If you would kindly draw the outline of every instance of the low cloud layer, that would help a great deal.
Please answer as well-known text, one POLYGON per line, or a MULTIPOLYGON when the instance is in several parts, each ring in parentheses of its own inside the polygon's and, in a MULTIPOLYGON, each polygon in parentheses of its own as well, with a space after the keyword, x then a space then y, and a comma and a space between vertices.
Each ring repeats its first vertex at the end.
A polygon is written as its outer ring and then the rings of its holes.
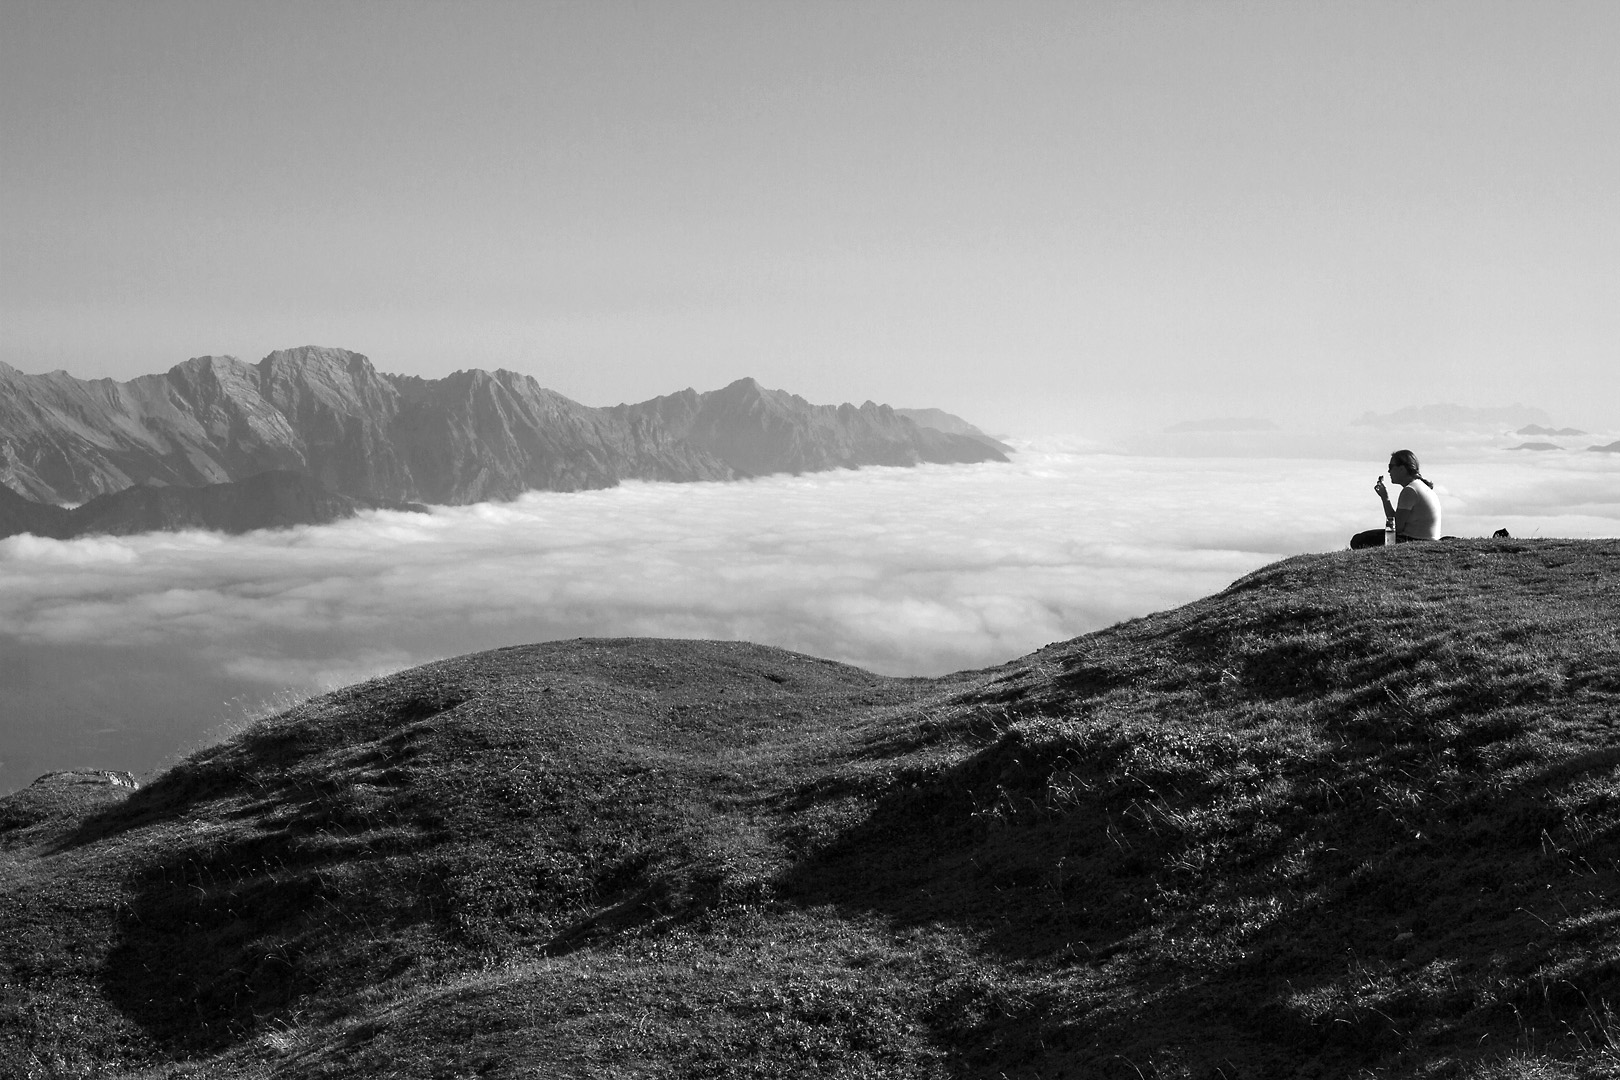
MULTIPOLYGON (((438 658, 509 644, 573 636, 662 636, 753 640, 853 663, 887 674, 930 674, 1003 662, 1042 645, 1215 592, 1246 572, 1285 555, 1343 547, 1350 532, 1381 523, 1370 485, 1381 462, 1133 458, 1029 447, 1012 464, 848 471, 729 484, 628 484, 612 491, 531 494, 510 504, 435 509, 430 515, 379 513, 335 525, 232 537, 195 533, 52 541, 23 536, 0 541, 0 678, 10 691, 0 703, 0 792, 48 769, 81 765, 148 770, 218 726, 289 698, 438 658)), ((1452 533, 1482 536, 1505 524, 1517 535, 1614 535, 1620 531, 1620 463, 1596 454, 1587 459, 1453 463, 1436 472, 1452 533)))

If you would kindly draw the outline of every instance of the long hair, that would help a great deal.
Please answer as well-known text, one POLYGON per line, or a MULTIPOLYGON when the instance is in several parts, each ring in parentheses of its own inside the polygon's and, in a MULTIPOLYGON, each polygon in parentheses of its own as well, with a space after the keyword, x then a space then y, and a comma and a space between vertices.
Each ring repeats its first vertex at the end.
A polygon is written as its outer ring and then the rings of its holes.
POLYGON ((1423 482, 1432 490, 1434 486, 1433 483, 1421 475, 1419 460, 1411 450, 1404 449, 1393 452, 1390 456, 1390 463, 1400 465, 1408 470, 1413 474, 1414 478, 1423 482))

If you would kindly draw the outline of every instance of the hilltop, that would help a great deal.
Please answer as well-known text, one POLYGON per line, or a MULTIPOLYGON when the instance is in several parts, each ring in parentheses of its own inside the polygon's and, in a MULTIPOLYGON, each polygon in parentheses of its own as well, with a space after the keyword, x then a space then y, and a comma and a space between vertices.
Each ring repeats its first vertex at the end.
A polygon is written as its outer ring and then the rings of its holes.
POLYGON ((0 1058, 18 1076, 87 1075, 98 1070, 211 1076, 1084 1077, 1608 1077, 1620 1066, 1620 541, 1468 541, 1287 558, 1201 601, 1041 649, 1006 666, 934 679, 896 679, 749 643, 575 639, 451 659, 312 699, 184 760, 136 790, 117 774, 57 774, 0 802, 0 1058))
POLYGON ((309 346, 273 352, 254 365, 228 356, 198 356, 161 373, 123 382, 77 379, 62 371, 32 376, 0 363, 0 483, 39 503, 78 503, 138 485, 188 487, 234 483, 269 471, 307 474, 326 492, 365 504, 461 504, 513 498, 529 490, 569 491, 613 486, 624 480, 695 481, 873 465, 1005 461, 1004 448, 976 431, 940 430, 878 404, 819 406, 746 378, 705 394, 690 390, 636 404, 601 409, 584 406, 514 371, 463 370, 436 380, 378 372, 366 356, 345 350, 309 346))

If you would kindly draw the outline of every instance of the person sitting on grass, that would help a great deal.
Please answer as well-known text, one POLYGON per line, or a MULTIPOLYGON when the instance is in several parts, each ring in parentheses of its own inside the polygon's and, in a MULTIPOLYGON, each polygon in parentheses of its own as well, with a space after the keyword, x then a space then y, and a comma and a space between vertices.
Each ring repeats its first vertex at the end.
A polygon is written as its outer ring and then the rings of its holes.
MULTIPOLYGON (((1391 454, 1388 466, 1389 478, 1402 488, 1397 504, 1392 507, 1382 475, 1373 487, 1383 504, 1386 520, 1394 519, 1397 542, 1436 540, 1440 538, 1442 513, 1432 482, 1421 476, 1418 459, 1411 450, 1399 450, 1391 454), (1419 487, 1414 481, 1420 481, 1423 487, 1419 487)), ((1356 534, 1351 540, 1352 550, 1384 545, 1384 529, 1373 529, 1356 534)))

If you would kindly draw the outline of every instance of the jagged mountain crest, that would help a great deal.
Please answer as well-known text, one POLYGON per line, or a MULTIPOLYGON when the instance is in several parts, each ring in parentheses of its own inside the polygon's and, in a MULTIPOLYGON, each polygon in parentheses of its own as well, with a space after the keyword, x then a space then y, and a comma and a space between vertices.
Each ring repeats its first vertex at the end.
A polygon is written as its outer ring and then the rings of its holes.
POLYGON ((861 466, 1006 460, 994 446, 921 425, 883 405, 818 406, 747 377, 705 394, 690 389, 637 404, 601 409, 581 405, 518 372, 468 369, 437 379, 379 373, 366 356, 348 350, 308 346, 272 352, 254 365, 229 356, 203 356, 128 382, 76 379, 64 371, 39 376, 0 366, 0 482, 39 502, 73 503, 138 485, 195 486, 233 482, 271 470, 305 473, 336 494, 368 502, 464 503, 514 497, 527 489, 570 490, 607 487, 626 479, 688 481, 861 466))

